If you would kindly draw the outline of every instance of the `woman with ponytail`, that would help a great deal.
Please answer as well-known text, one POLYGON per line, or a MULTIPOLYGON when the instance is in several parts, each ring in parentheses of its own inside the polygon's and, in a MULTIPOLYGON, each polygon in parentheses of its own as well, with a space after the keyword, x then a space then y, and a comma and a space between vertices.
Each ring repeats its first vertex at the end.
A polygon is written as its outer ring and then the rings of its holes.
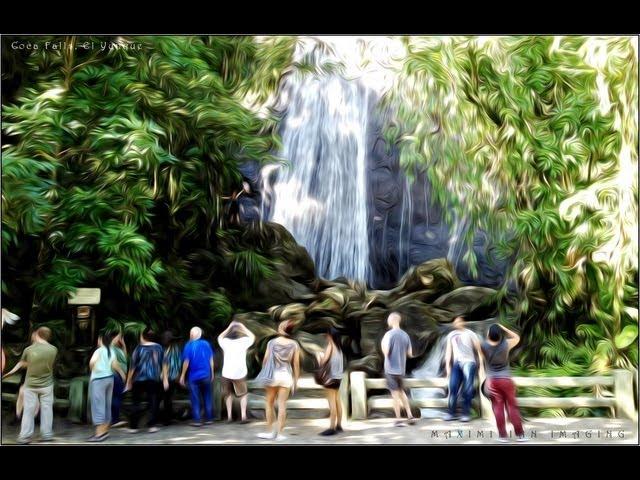
POLYGON ((124 380, 125 374, 118 362, 117 356, 111 346, 113 338, 113 334, 107 332, 103 332, 99 335, 98 342, 98 347, 92 356, 89 363, 91 374, 89 388, 89 396, 91 404, 91 411, 93 423, 96 427, 95 434, 87 441, 94 442, 99 442, 108 438, 111 421, 111 406, 114 381, 114 372, 121 376, 124 380))

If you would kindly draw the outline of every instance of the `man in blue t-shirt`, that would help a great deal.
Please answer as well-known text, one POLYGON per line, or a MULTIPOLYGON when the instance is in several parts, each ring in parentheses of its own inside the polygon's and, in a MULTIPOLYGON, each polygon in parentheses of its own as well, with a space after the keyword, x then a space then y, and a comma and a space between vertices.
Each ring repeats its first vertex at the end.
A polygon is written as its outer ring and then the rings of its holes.
POLYGON ((193 415, 193 421, 192 426, 201 426, 201 399, 204 404, 206 421, 205 424, 211 424, 213 420, 212 391, 212 384, 214 377, 214 363, 213 350, 210 344, 205 340, 201 338, 202 334, 202 329, 198 327, 193 327, 190 332, 190 341, 185 345, 182 356, 183 365, 180 380, 180 385, 185 386, 185 378, 188 372, 188 382, 193 415))

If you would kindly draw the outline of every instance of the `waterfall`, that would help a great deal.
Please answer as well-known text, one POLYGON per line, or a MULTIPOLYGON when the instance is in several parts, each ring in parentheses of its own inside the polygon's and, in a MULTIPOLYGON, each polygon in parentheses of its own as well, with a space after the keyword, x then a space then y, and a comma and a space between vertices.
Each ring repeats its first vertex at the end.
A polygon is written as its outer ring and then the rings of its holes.
POLYGON ((398 251, 398 277, 399 279, 410 266, 410 252, 413 210, 411 184, 409 179, 405 174, 404 183, 404 188, 402 192, 402 200, 401 221, 399 234, 398 251))
POLYGON ((449 248, 447 256, 447 259, 451 262, 455 269, 457 269, 461 256, 465 248, 463 240, 469 223, 468 218, 465 214, 461 220, 456 214, 454 230, 449 242, 449 248))
MULTIPOLYGON (((331 71, 319 74, 291 75, 286 84, 286 110, 281 129, 282 149, 279 155, 287 162, 279 167, 273 183, 269 219, 286 227, 298 242, 306 248, 316 264, 318 274, 326 278, 344 277, 365 280, 369 275, 369 259, 367 203, 367 129, 369 118, 371 91, 357 79, 348 80, 339 74, 331 71)), ((326 52, 316 49, 314 62, 327 61, 326 52)))
MULTIPOLYGON (((422 365, 411 373, 414 378, 430 378, 440 376, 440 371, 444 360, 446 344, 446 335, 441 335, 437 342, 433 347, 422 365)), ((445 389, 439 388, 412 388, 410 391, 412 399, 439 398, 447 397, 445 389)), ((421 418, 444 418, 446 412, 440 409, 426 408, 421 408, 421 418)))
MULTIPOLYGON (((274 110, 281 114, 280 131, 283 146, 277 154, 282 160, 281 164, 263 167, 261 218, 283 225, 308 252, 314 261, 319 276, 327 278, 345 277, 363 281, 371 280, 369 225, 370 221, 369 198, 370 141, 375 130, 378 101, 386 90, 392 86, 407 50, 398 37, 353 37, 332 36, 328 37, 300 37, 294 55, 296 68, 287 75, 275 101, 274 110)), ((402 227, 410 232, 410 209, 402 227)), ((409 235, 405 231, 402 242, 404 248, 409 235)), ((409 210, 411 198, 408 193, 405 202, 409 210)))

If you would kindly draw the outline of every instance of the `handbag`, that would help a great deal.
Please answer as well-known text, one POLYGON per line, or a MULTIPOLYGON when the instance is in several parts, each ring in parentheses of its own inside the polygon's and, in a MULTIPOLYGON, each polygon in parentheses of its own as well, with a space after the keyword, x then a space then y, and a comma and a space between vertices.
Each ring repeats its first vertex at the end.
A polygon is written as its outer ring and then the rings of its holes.
POLYGON ((320 364, 318 369, 314 373, 314 378, 316 382, 320 385, 326 385, 332 380, 330 374, 330 360, 320 364))

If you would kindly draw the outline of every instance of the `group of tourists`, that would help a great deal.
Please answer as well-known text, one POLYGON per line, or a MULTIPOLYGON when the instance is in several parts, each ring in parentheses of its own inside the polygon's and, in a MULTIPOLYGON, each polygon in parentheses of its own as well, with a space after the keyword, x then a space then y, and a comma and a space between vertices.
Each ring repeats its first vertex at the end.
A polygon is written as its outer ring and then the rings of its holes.
MULTIPOLYGON (((100 442, 109 437, 110 429, 127 425, 130 433, 138 433, 142 417, 148 413, 146 428, 149 433, 158 431, 158 423, 169 425, 173 419, 173 396, 180 386, 189 390, 193 427, 211 424, 214 418, 212 386, 215 368, 214 352, 210 343, 202 338, 202 328, 192 327, 189 341, 182 348, 171 331, 165 332, 159 341, 148 327, 140 333, 139 342, 129 358, 122 332, 100 332, 95 351, 90 359, 89 402, 95 432, 87 441, 100 442), (126 391, 131 391, 132 409, 128 421, 121 420, 122 399, 126 391)), ((518 335, 499 325, 492 325, 485 341, 481 345, 475 334, 466 328, 462 316, 453 321, 454 330, 447 337, 446 370, 449 381, 449 411, 446 420, 469 421, 476 371, 487 375, 487 394, 491 400, 501 441, 506 439, 505 408, 519 438, 523 439, 524 435, 508 364, 509 352, 519 341, 518 335), (460 391, 462 395, 462 417, 457 416, 457 402, 460 391)), ((255 382, 265 389, 265 411, 267 431, 258 435, 261 439, 285 440, 286 401, 295 392, 300 374, 301 347, 291 335, 294 325, 290 320, 278 324, 277 334, 267 344, 261 370, 255 382)), ((54 365, 58 349, 49 343, 52 330, 41 326, 32 335, 32 344, 25 349, 19 362, 4 378, 26 368, 19 443, 30 443, 34 432, 34 420, 39 408, 41 441, 52 440, 54 365)), ((221 385, 228 422, 232 421, 233 397, 240 399, 241 423, 247 423, 247 351, 255 343, 255 335, 242 323, 233 320, 217 339, 223 354, 221 385)), ((389 328, 381 342, 387 386, 391 392, 397 427, 415 423, 403 384, 407 359, 413 356, 410 336, 400 328, 402 316, 392 311, 387 320, 389 328), (400 416, 403 408, 406 414, 406 421, 400 416)), ((331 327, 326 333, 326 347, 315 355, 318 366, 314 379, 325 389, 330 411, 329 428, 319 434, 326 436, 341 433, 342 406, 337 393, 344 373, 344 359, 339 332, 331 327)))
MULTIPOLYGON (((486 339, 481 343, 475 333, 467 328, 464 317, 458 315, 452 323, 453 329, 446 337, 445 370, 448 381, 448 411, 445 417, 446 421, 459 420, 466 423, 470 421, 471 406, 476 390, 475 384, 477 373, 481 380, 486 377, 481 386, 482 393, 490 399, 499 434, 498 441, 509 442, 505 419, 505 409, 514 429, 518 441, 526 441, 516 397, 516 388, 511 376, 509 365, 509 352, 520 342, 520 337, 514 332, 499 324, 490 325, 486 339), (462 396, 462 416, 457 415, 458 399, 462 396)), ((396 420, 396 427, 414 423, 409 401, 403 386, 407 358, 413 357, 410 336, 400 328, 401 315, 393 311, 388 318, 389 331, 383 337, 381 346, 384 354, 384 370, 388 388, 391 392, 396 420), (406 423, 401 416, 401 409, 406 411, 407 418, 406 423)))

